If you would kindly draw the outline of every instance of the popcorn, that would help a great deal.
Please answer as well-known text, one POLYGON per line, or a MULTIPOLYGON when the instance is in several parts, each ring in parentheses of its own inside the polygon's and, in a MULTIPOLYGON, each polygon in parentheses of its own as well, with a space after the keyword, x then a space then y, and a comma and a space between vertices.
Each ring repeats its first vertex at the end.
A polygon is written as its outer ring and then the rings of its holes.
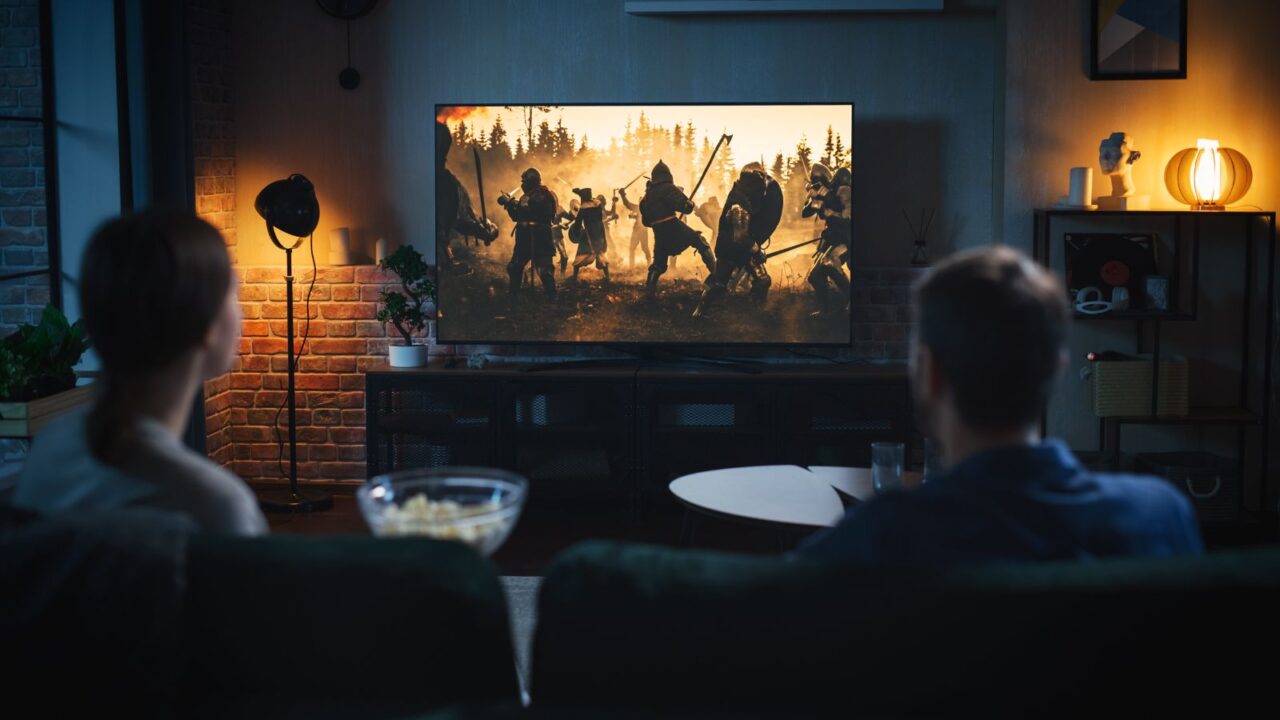
POLYGON ((383 507, 377 526, 377 535, 390 537, 422 535, 438 539, 461 541, 483 551, 491 540, 498 540, 508 529, 510 518, 501 517, 487 521, 466 522, 466 518, 481 516, 500 510, 500 503, 493 501, 464 505, 452 500, 432 501, 424 493, 413 496, 400 506, 390 503, 383 507))

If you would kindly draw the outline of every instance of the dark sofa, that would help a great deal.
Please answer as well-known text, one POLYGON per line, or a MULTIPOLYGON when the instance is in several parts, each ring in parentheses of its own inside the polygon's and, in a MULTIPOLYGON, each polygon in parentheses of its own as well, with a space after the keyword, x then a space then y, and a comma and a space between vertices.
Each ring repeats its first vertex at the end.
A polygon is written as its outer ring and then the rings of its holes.
POLYGON ((1273 705, 1280 647, 1280 548, 1176 560, 1137 559, 931 571, 842 569, 811 563, 600 542, 575 547, 555 561, 542 588, 532 667, 533 706, 545 709, 611 705, 654 714, 775 714, 779 716, 1100 716, 1203 712, 1220 716, 1273 705))
POLYGON ((176 516, 141 510, 40 521, 8 510, 0 520, 0 680, 8 707, 32 707, 42 718, 89 712, 96 716, 124 711, 126 717, 345 718, 397 718, 460 702, 518 701, 519 693, 505 602, 497 577, 489 563, 459 544, 422 539, 378 540, 369 537, 229 539, 190 535, 190 525, 176 516))
POLYGON ((277 537, 239 541, 195 536, 180 519, 140 512, 42 521, 0 522, 0 680, 10 707, 38 707, 42 716, 127 709, 129 717, 506 718, 1031 716, 1241 714, 1270 706, 1280 644, 1280 548, 1176 560, 1124 560, 946 570, 852 570, 807 562, 600 542, 578 545, 556 560, 543 584, 532 666, 533 707, 521 709, 504 599, 492 566, 461 546, 424 540, 277 537))

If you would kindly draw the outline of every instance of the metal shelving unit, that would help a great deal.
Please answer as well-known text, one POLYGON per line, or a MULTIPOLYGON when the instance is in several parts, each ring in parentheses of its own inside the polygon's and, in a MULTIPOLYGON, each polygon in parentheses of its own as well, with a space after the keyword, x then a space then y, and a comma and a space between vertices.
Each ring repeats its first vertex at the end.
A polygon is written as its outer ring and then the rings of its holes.
POLYGON ((1153 362, 1151 411, 1148 415, 1099 418, 1099 454, 1105 458, 1109 452, 1114 465, 1119 462, 1122 427, 1128 425, 1236 426, 1237 430, 1237 455, 1243 479, 1247 428, 1260 427, 1258 481, 1259 507, 1267 513, 1268 458, 1266 448, 1270 424, 1272 353, 1274 332, 1276 229, 1276 211, 1201 212, 1186 210, 1127 211, 1092 211, 1042 208, 1034 211, 1033 251, 1036 261, 1051 268, 1054 240, 1064 237, 1062 233, 1055 235, 1052 228, 1055 219, 1121 221, 1132 224, 1142 223, 1141 232, 1151 231, 1151 221, 1174 222, 1169 311, 1134 310, 1098 315, 1076 314, 1076 320, 1088 322, 1134 322, 1136 353, 1150 352, 1153 362), (1157 414, 1162 323, 1170 322, 1195 322, 1199 320, 1200 245, 1202 224, 1216 222, 1243 221, 1244 270, 1242 282, 1245 309, 1241 314, 1241 360, 1237 404, 1229 406, 1192 407, 1186 416, 1161 416, 1157 414), (1264 320, 1262 377, 1259 383, 1250 383, 1251 346, 1254 339, 1253 309, 1261 302, 1264 320), (1255 286, 1256 262, 1265 255, 1265 288, 1255 286), (1183 273, 1189 273, 1189 286, 1182 287, 1183 273), (1268 232, 1256 233, 1259 224, 1265 224, 1268 232), (1151 343, 1146 343, 1148 325, 1151 343))

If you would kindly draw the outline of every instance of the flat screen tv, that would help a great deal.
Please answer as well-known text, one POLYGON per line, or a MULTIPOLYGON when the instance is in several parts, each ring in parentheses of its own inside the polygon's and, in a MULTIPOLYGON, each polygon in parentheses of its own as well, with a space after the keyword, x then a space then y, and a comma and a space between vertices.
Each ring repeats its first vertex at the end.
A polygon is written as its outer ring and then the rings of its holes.
POLYGON ((851 229, 853 104, 849 103, 796 104, 496 105, 436 105, 438 340, 448 344, 542 343, 745 345, 848 345, 851 341, 849 250, 851 229))

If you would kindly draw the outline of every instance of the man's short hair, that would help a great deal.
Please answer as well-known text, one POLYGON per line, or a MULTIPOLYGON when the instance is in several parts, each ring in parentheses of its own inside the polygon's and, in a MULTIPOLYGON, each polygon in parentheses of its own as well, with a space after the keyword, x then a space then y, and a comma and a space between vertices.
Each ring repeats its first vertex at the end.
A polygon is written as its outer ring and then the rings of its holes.
POLYGON ((940 263, 916 283, 913 289, 917 340, 929 350, 951 390, 962 421, 979 430, 1005 430, 1033 424, 1041 414, 1057 376, 1066 342, 1071 313, 1064 288, 1054 276, 1018 251, 1005 247, 991 247, 959 253, 940 263))

